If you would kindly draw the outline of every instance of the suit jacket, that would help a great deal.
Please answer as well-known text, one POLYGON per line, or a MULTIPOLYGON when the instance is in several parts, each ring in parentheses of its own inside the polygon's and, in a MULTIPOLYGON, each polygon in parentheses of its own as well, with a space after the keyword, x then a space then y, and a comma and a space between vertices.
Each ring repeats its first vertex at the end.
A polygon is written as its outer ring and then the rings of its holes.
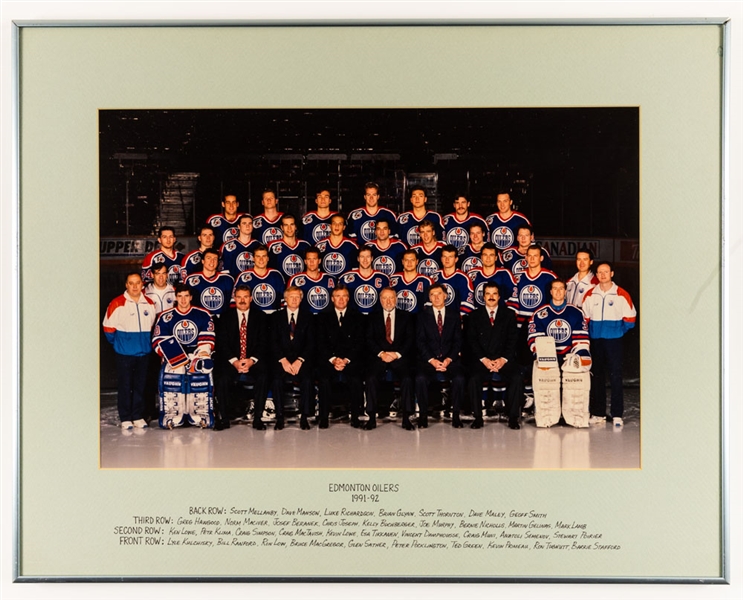
POLYGON ((331 357, 348 358, 355 369, 360 369, 364 357, 365 335, 365 317, 351 308, 347 308, 345 312, 343 327, 340 327, 334 310, 318 315, 317 354, 319 362, 324 365, 328 363, 331 357))
POLYGON ((281 358, 286 358, 289 362, 293 362, 299 358, 303 359, 307 368, 312 368, 315 351, 315 316, 307 309, 301 306, 297 313, 294 337, 291 340, 290 331, 286 307, 281 309, 271 315, 271 360, 274 367, 281 358))
POLYGON ((501 304, 498 307, 494 324, 490 325, 489 311, 486 307, 482 307, 470 315, 467 330, 467 343, 469 347, 473 364, 479 363, 481 358, 485 357, 492 360, 502 357, 511 362, 515 361, 519 332, 514 311, 501 304))
POLYGON ((391 344, 386 341, 386 331, 385 314, 383 310, 377 311, 367 317, 369 321, 367 332, 367 341, 370 357, 375 358, 383 351, 398 352, 405 363, 413 364, 413 353, 415 336, 413 315, 400 309, 395 309, 395 317, 394 338, 391 344))
POLYGON ((433 358, 440 360, 450 358, 453 362, 459 359, 462 346, 462 328, 459 310, 449 306, 445 308, 444 324, 441 337, 439 334, 433 306, 425 306, 418 316, 416 335, 418 350, 418 357, 421 362, 426 363, 433 358))
MULTIPOLYGON (((238 315, 237 309, 233 307, 225 311, 217 321, 216 332, 216 342, 217 364, 223 369, 231 366, 229 361, 233 358, 240 359, 240 341, 238 315)), ((247 331, 247 358, 254 357, 261 361, 268 361, 268 350, 267 346, 268 334, 267 315, 260 310, 251 306, 248 314, 247 331)))

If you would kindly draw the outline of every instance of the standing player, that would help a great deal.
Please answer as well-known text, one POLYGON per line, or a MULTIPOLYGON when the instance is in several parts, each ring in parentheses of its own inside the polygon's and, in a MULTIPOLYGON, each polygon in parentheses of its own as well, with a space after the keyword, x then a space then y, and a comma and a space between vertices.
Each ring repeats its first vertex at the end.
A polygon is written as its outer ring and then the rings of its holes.
POLYGON ((431 278, 418 272, 417 268, 418 262, 417 253, 411 249, 404 252, 402 256, 403 270, 390 278, 390 283, 397 295, 397 308, 415 314, 421 310, 428 299, 428 290, 434 282, 431 278))
POLYGON ((525 225, 531 227, 531 223, 525 215, 512 209, 512 201, 508 192, 499 192, 496 196, 496 200, 498 211, 488 216, 486 220, 489 230, 490 239, 495 245, 498 250, 502 251, 515 245, 518 228, 525 225))
POLYGON ((379 206, 379 186, 375 183, 370 182, 365 184, 365 206, 351 211, 348 217, 348 237, 355 240, 360 246, 376 239, 376 224, 383 219, 389 223, 396 223, 396 216, 391 210, 379 206))
POLYGON ((215 243, 217 247, 237 237, 238 233, 237 222, 242 213, 238 213, 239 202, 234 194, 226 194, 222 202, 223 214, 212 215, 206 219, 207 224, 213 228, 215 236, 215 243))
POLYGON ((488 229, 476 223, 470 227, 469 232, 470 242, 466 245, 460 248, 460 268, 467 274, 471 269, 482 266, 482 262, 480 256, 485 240, 485 232, 488 229))
POLYGON ((476 224, 481 226, 483 230, 487 230, 487 225, 484 218, 478 214, 469 212, 470 201, 463 195, 459 194, 455 196, 454 204, 454 212, 443 217, 444 235, 443 239, 445 243, 453 245, 459 250, 466 246, 470 242, 469 231, 472 226, 476 224))
MULTIPOLYGON (((509 300, 513 301, 515 295, 516 281, 510 271, 496 266, 496 249, 494 244, 488 242, 483 245, 481 255, 482 267, 470 270, 467 274, 472 281, 476 306, 482 306, 485 304, 484 299, 484 288, 486 284, 493 283, 498 286, 499 294, 499 299, 506 304, 509 300)), ((516 308, 512 304, 511 308, 516 308)))
POLYGON ((232 276, 225 272, 218 272, 219 254, 215 249, 209 248, 202 255, 202 272, 188 277, 185 281, 191 289, 194 296, 194 305, 207 310, 215 320, 229 307, 235 281, 232 276))
MULTIPOLYGON (((501 254, 501 262, 503 267, 511 271, 517 281, 518 281, 521 275, 528 267, 526 256, 528 249, 534 245, 534 236, 532 227, 528 225, 524 225, 518 228, 517 235, 517 245, 502 251, 501 254)), ((546 249, 542 248, 543 268, 551 269, 552 263, 550 256, 546 249)))
POLYGON ((200 228, 197 238, 199 242, 199 248, 185 255, 182 265, 181 277, 183 281, 190 275, 194 274, 201 271, 201 262, 202 254, 205 250, 213 247, 215 239, 214 229, 209 225, 205 225, 200 228))
POLYGON ((423 187, 414 187, 411 189, 410 202, 412 206, 412 210, 399 215, 397 220, 398 228, 398 238, 410 247, 420 243, 419 226, 425 219, 433 225, 437 237, 443 236, 443 225, 441 217, 438 213, 426 210, 427 195, 423 187))
POLYGON ((526 251, 527 268, 521 275, 516 284, 517 320, 519 327, 526 331, 526 325, 533 314, 544 303, 549 296, 548 291, 553 280, 557 279, 557 275, 551 271, 542 268, 542 248, 537 245, 533 245, 526 251))
POLYGON ((279 212, 277 206, 278 202, 275 191, 271 189, 265 189, 262 194, 262 205, 265 211, 253 219, 253 236, 261 243, 267 246, 272 242, 282 238, 282 232, 279 226, 281 217, 283 213, 279 212))
POLYGON ((312 247, 305 251, 305 271, 294 276, 289 280, 287 288, 296 287, 303 293, 302 304, 315 316, 329 307, 331 295, 336 283, 333 277, 320 271, 320 254, 318 248, 312 247))
POLYGON ((441 258, 442 264, 442 268, 437 277, 436 281, 443 286, 446 292, 446 296, 445 305, 456 307, 462 316, 471 313, 474 309, 474 295, 472 283, 468 275, 456 268, 458 253, 456 248, 452 245, 447 245, 442 248, 441 258))
POLYGON ((176 238, 174 229, 169 226, 164 226, 159 229, 158 236, 158 241, 160 248, 146 255, 143 262, 141 273, 141 277, 144 283, 148 284, 153 281, 152 270, 153 266, 159 263, 164 263, 168 269, 168 280, 173 286, 182 281, 181 272, 183 259, 183 255, 175 249, 176 238))
POLYGON ((300 240, 296 237, 297 227, 295 217, 287 213, 282 215, 281 220, 281 230, 284 238, 272 242, 268 245, 269 259, 272 267, 281 272, 285 279, 288 280, 294 275, 304 270, 303 254, 311 247, 309 242, 304 240, 300 240))
POLYGON ((339 214, 333 214, 330 220, 330 236, 318 242, 316 246, 320 252, 321 256, 321 263, 323 271, 332 276, 337 277, 357 266, 357 259, 358 247, 356 243, 343 235, 345 227, 345 218, 339 214))
POLYGON ((370 247, 364 247, 358 250, 358 268, 346 273, 339 278, 339 282, 347 287, 353 306, 363 315, 369 315, 378 304, 380 291, 384 288, 389 287, 390 283, 387 275, 375 271, 372 267, 372 252, 370 247))
POLYGON ((371 241, 366 245, 372 249, 373 262, 372 266, 376 270, 390 276, 397 272, 402 270, 401 258, 402 254, 407 248, 405 244, 396 239, 390 237, 390 224, 385 220, 380 219, 376 221, 375 233, 376 239, 371 241))
POLYGON ((594 256, 592 251, 586 247, 582 247, 576 254, 576 266, 578 271, 567 283, 567 301, 571 304, 580 308, 586 295, 599 281, 590 269, 593 263, 594 256))
POLYGON ((417 267, 419 272, 435 279, 437 273, 441 268, 441 254, 442 250, 445 245, 441 242, 437 241, 433 222, 425 220, 420 223, 418 228, 420 236, 421 242, 410 248, 416 252, 419 261, 417 267))
POLYGON ((247 286, 252 291, 252 301, 256 308, 270 314, 278 310, 281 306, 285 285, 283 277, 277 270, 268 268, 268 249, 263 245, 259 245, 254 252, 254 268, 240 274, 235 283, 235 289, 241 285, 247 286))
POLYGON ((238 237, 224 244, 221 248, 223 267, 233 278, 237 278, 240 274, 254 266, 253 251, 260 245, 259 241, 252 238, 253 224, 253 220, 250 215, 244 214, 238 220, 238 229, 239 233, 238 237))
POLYGON ((312 244, 316 244, 331 235, 330 225, 332 216, 338 213, 330 210, 331 200, 330 192, 326 189, 322 189, 317 192, 315 201, 317 208, 315 211, 308 211, 302 219, 302 231, 301 238, 312 244))

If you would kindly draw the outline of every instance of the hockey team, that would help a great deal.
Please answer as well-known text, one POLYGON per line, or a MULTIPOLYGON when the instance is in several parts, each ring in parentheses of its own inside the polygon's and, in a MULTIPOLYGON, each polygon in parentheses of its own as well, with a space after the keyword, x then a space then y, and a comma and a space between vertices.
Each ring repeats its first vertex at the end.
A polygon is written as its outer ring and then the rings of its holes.
POLYGON ((276 431, 285 428, 285 406, 289 390, 298 391, 299 428, 329 428, 331 412, 348 416, 352 427, 373 430, 389 407, 379 400, 382 389, 398 388, 402 429, 428 428, 430 394, 447 390, 453 428, 463 428, 462 413, 473 413, 472 429, 483 428, 483 416, 494 399, 503 403, 509 429, 519 429, 523 409, 533 408, 536 427, 549 427, 562 422, 575 428, 606 422, 606 376, 611 382, 610 415, 614 429, 623 428, 622 336, 635 325, 636 311, 629 294, 615 284, 613 266, 604 260, 595 265, 592 251, 582 247, 576 254, 577 273, 566 283, 550 270, 551 258, 535 241, 530 219, 513 209, 509 193, 497 194, 497 212, 485 218, 470 211, 468 198, 455 195, 453 213, 443 216, 428 210, 425 188, 410 189, 411 210, 398 216, 379 204, 379 185, 365 185, 364 204, 346 216, 332 210, 330 191, 321 188, 316 194, 316 209, 299 218, 279 211, 276 192, 266 189, 262 196, 263 213, 255 217, 239 212, 239 200, 231 193, 224 197, 222 214, 210 216, 198 232, 199 249, 184 256, 176 250, 175 229, 165 226, 158 231, 159 248, 145 257, 140 271, 126 275, 126 291, 110 302, 102 325, 115 351, 118 380, 118 411, 122 429, 147 428, 151 405, 147 373, 156 359, 159 425, 168 429, 188 424, 220 431, 247 414, 252 402, 252 427, 262 431, 268 396, 273 401, 276 431))

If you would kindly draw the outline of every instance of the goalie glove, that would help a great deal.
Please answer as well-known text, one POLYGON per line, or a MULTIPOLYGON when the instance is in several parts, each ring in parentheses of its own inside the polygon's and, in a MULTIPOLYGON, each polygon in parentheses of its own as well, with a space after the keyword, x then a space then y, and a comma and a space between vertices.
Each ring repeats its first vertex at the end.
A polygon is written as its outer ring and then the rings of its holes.
POLYGON ((575 353, 570 353, 565 356, 562 367, 563 372, 583 373, 590 371, 592 362, 591 358, 575 353))

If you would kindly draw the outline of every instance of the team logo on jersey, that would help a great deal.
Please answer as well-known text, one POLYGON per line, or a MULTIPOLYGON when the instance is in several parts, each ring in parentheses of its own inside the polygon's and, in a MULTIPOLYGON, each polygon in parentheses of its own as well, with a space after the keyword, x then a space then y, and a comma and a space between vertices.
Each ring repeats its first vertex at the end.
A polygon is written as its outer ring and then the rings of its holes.
POLYGON ((346 259, 342 254, 335 252, 326 254, 326 255, 323 259, 323 267, 326 272, 332 275, 337 275, 346 270, 346 259))
MULTIPOLYGON (((173 301, 174 301, 172 297, 167 297, 165 301, 167 304, 171 304, 172 306, 173 301)), ((170 320, 169 318, 168 320, 170 320)))
POLYGON ((180 267, 176 265, 172 265, 168 270, 168 282, 174 286, 181 281, 181 271, 180 267))
POLYGON ((522 289, 519 293, 519 301, 522 307, 529 309, 533 309, 542 304, 543 295, 541 289, 537 286, 533 285, 529 285, 522 288, 522 289))
POLYGON ((187 319, 184 319, 176 323, 173 329, 173 335, 182 345, 189 345, 196 341, 198 335, 198 331, 195 323, 187 319))
POLYGON ((311 308, 316 311, 322 311, 329 305, 330 299, 330 295, 328 290, 320 286, 314 286, 307 292, 307 300, 311 308))
POLYGON ((475 291, 475 298, 476 302, 480 305, 484 305, 484 288, 487 282, 483 282, 476 286, 475 291))
POLYGON ((563 343, 570 338, 572 332, 568 321, 561 319, 556 319, 549 323, 546 329, 547 335, 553 337, 556 343, 563 343))
POLYGON ((239 231, 237 227, 230 227, 225 230, 223 237, 223 242, 228 242, 233 240, 237 238, 239 234, 239 231))
POLYGON ((410 228, 407 233, 407 242, 410 247, 419 243, 421 239, 418 230, 418 226, 410 228))
POLYGON ((199 252, 195 252, 189 257, 188 262, 188 263, 193 266, 197 266, 202 263, 201 253, 199 252))
POLYGON ((464 261, 462 265, 462 269, 465 273, 469 273, 471 271, 476 268, 480 268, 482 265, 481 260, 475 256, 471 256, 464 261))
POLYGON ((515 277, 519 277, 526 271, 528 267, 527 263, 525 259, 521 259, 517 261, 512 265, 512 272, 515 277))
POLYGON ((210 287, 203 290, 200 297, 201 305, 212 313, 218 311, 224 304, 224 294, 221 289, 214 287, 210 287))
POLYGON ((362 211, 359 209, 352 211, 349 216, 349 220, 356 220, 361 218, 362 216, 362 211))
POLYGON ((193 287, 197 286, 200 280, 201 279, 197 276, 193 276, 187 279, 187 284, 192 287, 193 287))
POLYGON ((224 250, 225 251, 231 252, 235 250, 236 248, 236 244, 234 241, 230 241, 225 245, 224 250))
POLYGON ((316 243, 330 236, 330 225, 327 223, 321 223, 313 228, 311 236, 316 243))
POLYGON ((374 287, 367 285, 362 285, 357 288, 354 293, 354 298, 358 306, 362 309, 371 309, 376 303, 378 295, 374 287))
POLYGON ((436 273, 439 269, 439 265, 434 260, 430 259, 424 259, 418 263, 417 269, 419 273, 426 275, 430 277, 434 277, 436 273))
POLYGON ((543 319, 547 317, 548 316, 548 312, 546 308, 537 313, 537 317, 541 319, 543 319))
POLYGON ((403 290, 398 292, 396 305, 398 309, 407 311, 408 312, 413 312, 417 305, 417 299, 415 294, 407 290, 403 290))
POLYGON ((283 239, 283 233, 280 228, 274 227, 270 227, 264 231, 262 235, 262 240, 264 245, 268 245, 274 241, 283 239))
POLYGON ((386 274, 384 275, 390 276, 394 273, 395 267, 394 263, 389 257, 383 256, 375 258, 372 264, 373 269, 380 272, 386 274))
POLYGON ((146 316, 149 316, 149 314, 148 310, 145 309, 143 313, 145 317, 146 316))
POLYGON ((455 292, 452 286, 447 283, 443 283, 447 296, 446 295, 445 305, 447 306, 451 304, 454 300, 455 298, 455 292))
POLYGON ((407 224, 409 218, 409 214, 405 213, 407 214, 400 215, 399 219, 399 223, 402 224, 407 224))
POLYGON ((299 276, 290 282, 290 285, 294 285, 295 286, 300 287, 304 286, 306 282, 306 278, 303 276, 299 276))
POLYGON ((211 221, 211 225, 214 227, 218 227, 221 225, 222 221, 221 217, 213 217, 211 221))
POLYGON ((263 224, 263 217, 257 217, 253 219, 253 227, 258 229, 262 228, 263 224))
POLYGON ((247 283, 252 281, 252 274, 248 272, 245 272, 241 274, 236 283, 236 285, 240 283, 247 283))
POLYGON ((164 315, 163 316, 163 322, 166 323, 170 322, 171 321, 173 317, 173 313, 168 313, 164 315))
POLYGON ((304 269, 304 265, 303 261, 297 254, 292 254, 285 258, 282 264, 282 270, 290 276, 292 276, 300 272, 304 269))
POLYGON ((239 254, 236 259, 236 265, 239 271, 242 272, 247 270, 253 268, 254 264, 253 254, 248 251, 244 251, 239 254))
POLYGON ((272 286, 263 282, 262 284, 258 285, 253 288, 253 300, 256 304, 258 306, 262 308, 268 308, 273 304, 277 296, 276 292, 272 286))
POLYGON ((469 236, 467 232, 464 228, 460 227, 455 227, 446 234, 446 239, 449 244, 453 245, 458 248, 461 248, 469 242, 469 236))
POLYGON ((491 241, 495 244, 497 249, 502 250, 514 245, 515 238, 513 233, 510 228, 503 226, 504 227, 499 227, 494 230, 491 237, 491 241))
POLYGON ((362 239, 366 242, 372 241, 376 239, 375 230, 376 224, 376 220, 369 220, 362 224, 360 231, 360 235, 362 239))
POLYGON ((347 274, 343 275, 342 280, 345 284, 351 283, 355 280, 355 276, 352 272, 347 274))

